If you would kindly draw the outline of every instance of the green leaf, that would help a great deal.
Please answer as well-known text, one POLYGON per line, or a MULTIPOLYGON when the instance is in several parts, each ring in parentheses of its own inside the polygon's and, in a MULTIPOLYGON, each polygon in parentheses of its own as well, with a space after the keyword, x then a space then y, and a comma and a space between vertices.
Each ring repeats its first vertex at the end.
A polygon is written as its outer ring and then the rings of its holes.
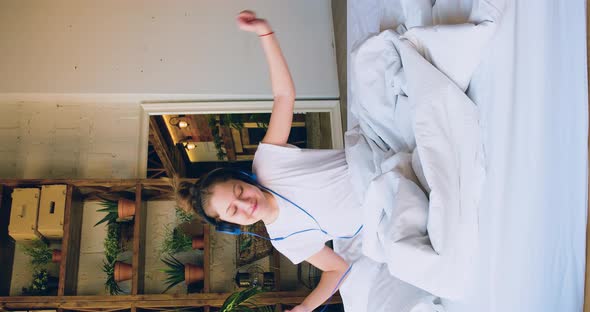
POLYGON ((177 220, 181 223, 190 223, 194 218, 194 214, 185 211, 179 207, 177 207, 179 206, 175 207, 176 212, 176 216, 177 220))
POLYGON ((191 237, 184 233, 180 227, 173 228, 171 224, 165 227, 165 236, 160 249, 160 255, 172 255, 181 252, 186 251, 190 251, 192 248, 192 237, 191 237))
POLYGON ((270 308, 266 306, 264 307, 257 306, 254 297, 264 291, 258 287, 252 287, 236 292, 235 292, 228 297, 222 306, 220 310, 222 312, 237 312, 242 311, 246 312, 253 311, 272 311, 272 309, 268 310, 270 308))
POLYGON ((52 256, 52 251, 47 244, 43 241, 39 239, 35 239, 29 244, 21 245, 23 252, 31 258, 31 264, 34 268, 48 264, 51 260, 52 256))
POLYGON ((185 265, 179 261, 172 255, 168 255, 168 256, 160 260, 169 267, 160 271, 168 275, 166 281, 165 279, 165 284, 169 286, 162 292, 165 293, 171 288, 184 281, 184 273, 185 265))

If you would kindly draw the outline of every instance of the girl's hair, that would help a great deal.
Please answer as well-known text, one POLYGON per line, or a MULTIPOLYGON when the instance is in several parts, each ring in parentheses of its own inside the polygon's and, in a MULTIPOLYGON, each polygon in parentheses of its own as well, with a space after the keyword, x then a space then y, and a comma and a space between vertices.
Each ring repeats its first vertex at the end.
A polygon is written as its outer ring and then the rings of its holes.
POLYGON ((231 180, 238 180, 252 185, 257 186, 255 179, 245 172, 231 168, 217 168, 204 175, 195 183, 184 181, 180 182, 176 176, 174 185, 177 203, 179 207, 185 211, 194 211, 203 218, 203 220, 212 225, 218 225, 220 222, 206 214, 204 209, 208 206, 212 195, 212 188, 217 184, 231 180))

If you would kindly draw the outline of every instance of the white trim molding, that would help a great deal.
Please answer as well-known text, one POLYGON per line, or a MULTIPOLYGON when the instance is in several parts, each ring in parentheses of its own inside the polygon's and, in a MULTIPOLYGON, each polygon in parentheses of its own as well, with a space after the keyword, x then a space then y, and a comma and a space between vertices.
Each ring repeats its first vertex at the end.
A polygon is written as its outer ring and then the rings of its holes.
MULTIPOLYGON (((184 114, 188 115, 203 114, 242 113, 270 113, 272 110, 273 101, 221 101, 217 102, 179 102, 141 103, 142 113, 140 124, 140 135, 138 165, 138 177, 147 177, 147 155, 149 135, 149 117, 155 115, 167 115, 184 114)), ((301 100, 295 102, 294 113, 315 112, 326 112, 330 114, 330 121, 332 136, 332 147, 335 149, 343 149, 344 145, 343 132, 341 120, 340 104, 338 100, 301 100)))

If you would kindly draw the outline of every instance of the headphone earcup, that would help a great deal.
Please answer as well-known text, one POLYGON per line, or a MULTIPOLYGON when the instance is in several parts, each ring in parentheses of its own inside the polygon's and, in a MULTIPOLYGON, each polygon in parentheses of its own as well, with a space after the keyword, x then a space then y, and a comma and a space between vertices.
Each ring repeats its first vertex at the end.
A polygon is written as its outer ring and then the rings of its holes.
POLYGON ((217 224, 215 228, 217 232, 220 232, 233 235, 237 235, 241 234, 241 230, 239 226, 234 224, 224 222, 222 223, 217 224))
POLYGON ((243 171, 240 170, 240 174, 241 173, 247 177, 249 181, 248 181, 249 183, 252 182, 251 184, 257 185, 258 184, 257 177, 254 173, 243 171))
POLYGON ((248 176, 250 176, 250 178, 256 182, 257 182, 257 178, 256 174, 252 173, 248 176))

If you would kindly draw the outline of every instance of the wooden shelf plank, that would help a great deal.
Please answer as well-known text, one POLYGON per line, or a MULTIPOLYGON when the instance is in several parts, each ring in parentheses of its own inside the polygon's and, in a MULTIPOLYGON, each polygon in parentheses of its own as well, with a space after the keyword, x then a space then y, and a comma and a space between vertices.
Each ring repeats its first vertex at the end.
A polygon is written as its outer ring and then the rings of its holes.
POLYGON ((12 273, 15 245, 14 241, 8 236, 8 226, 10 218, 11 195, 11 191, 8 187, 0 185, 0 296, 9 296, 12 273))
POLYGON ((8 228, 10 217, 11 194, 11 190, 6 186, 0 185, 0 239, 8 237, 8 228))
POLYGON ((211 229, 209 224, 205 224, 203 227, 204 249, 203 259, 204 277, 204 290, 203 288, 204 293, 210 293, 210 233, 211 229))
MULTIPOLYGON (((178 295, 169 295, 165 294, 155 295, 132 295, 110 296, 49 296, 9 297, 0 297, 0 309, 37 309, 46 308, 79 309, 132 307, 141 308, 174 307, 220 307, 226 299, 232 293, 218 293, 178 295)), ((257 303, 263 305, 274 305, 281 304, 296 305, 302 302, 310 292, 266 292, 257 296, 257 303)), ((329 304, 334 304, 343 303, 340 294, 336 293, 331 300, 329 304)))
POLYGON ((75 295, 77 290, 78 271, 79 263, 81 234, 83 210, 83 203, 78 189, 72 185, 68 185, 66 195, 66 203, 64 213, 64 235, 62 241, 62 259, 60 264, 60 268, 58 290, 58 295, 75 295))
POLYGON ((139 183, 136 184, 136 213, 134 223, 133 250, 133 258, 132 263, 133 267, 132 284, 132 295, 143 294, 144 290, 145 257, 146 226, 147 218, 147 207, 146 203, 142 198, 142 185, 139 183))
MULTIPOLYGON (((34 186, 52 184, 62 184, 73 185, 79 187, 103 187, 107 188, 124 186, 132 188, 138 183, 144 186, 164 186, 171 187, 171 182, 169 178, 147 179, 6 179, 0 178, 0 184, 11 187, 18 186, 34 186)), ((181 178, 180 181, 186 181, 195 183, 199 180, 195 178, 181 178)))
MULTIPOLYGON (((144 200, 167 200, 174 199, 174 191, 172 185, 172 180, 168 178, 160 178, 158 179, 0 179, 0 185, 4 185, 8 187, 28 187, 55 184, 63 184, 76 186, 86 200, 101 200, 98 196, 121 192, 134 192, 136 184, 141 184, 144 190, 143 194, 144 200)), ((180 181, 187 181, 195 184, 199 179, 190 179, 184 178, 180 181)))
MULTIPOLYGON (((210 281, 211 283, 210 274, 210 247, 211 229, 209 224, 203 224, 204 249, 203 261, 204 273, 204 286, 203 293, 210 293, 210 281)), ((210 312, 210 306, 204 306, 204 312, 210 312)))
POLYGON ((280 253, 273 247, 271 258, 271 264, 273 273, 274 271, 275 285, 274 290, 276 291, 280 291, 281 289, 281 285, 280 264, 280 253))

